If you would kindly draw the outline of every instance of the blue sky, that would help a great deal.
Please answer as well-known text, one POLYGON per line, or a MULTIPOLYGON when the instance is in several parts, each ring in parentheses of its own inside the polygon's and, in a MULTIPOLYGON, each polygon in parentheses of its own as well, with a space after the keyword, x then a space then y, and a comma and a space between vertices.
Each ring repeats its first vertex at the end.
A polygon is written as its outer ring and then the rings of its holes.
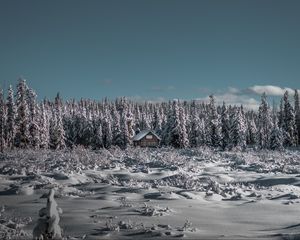
POLYGON ((204 99, 211 93, 231 101, 252 101, 258 98, 258 93, 253 86, 271 86, 283 88, 300 88, 300 1, 282 0, 241 0, 237 1, 193 0, 184 1, 172 0, 112 0, 108 1, 94 0, 83 1, 73 0, 55 0, 51 1, 35 0, 18 1, 14 0, 0 0, 0 80, 3 87, 16 83, 18 77, 23 76, 41 97, 53 98, 58 91, 66 98, 83 98, 101 99, 105 96, 112 98, 119 96, 126 96, 138 99, 204 99))

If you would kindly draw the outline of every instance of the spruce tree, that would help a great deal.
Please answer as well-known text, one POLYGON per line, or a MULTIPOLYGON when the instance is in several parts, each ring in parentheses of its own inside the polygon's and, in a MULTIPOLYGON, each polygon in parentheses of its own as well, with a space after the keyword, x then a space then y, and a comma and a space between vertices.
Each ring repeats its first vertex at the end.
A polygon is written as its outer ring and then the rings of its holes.
POLYGON ((82 145, 86 147, 91 146, 94 140, 93 141, 94 135, 94 127, 91 113, 87 107, 85 105, 85 115, 82 115, 82 119, 81 117, 82 123, 82 127, 81 131, 82 135, 82 145))
POLYGON ((246 139, 247 145, 251 145, 252 146, 256 144, 257 143, 256 138, 257 140, 257 129, 256 124, 253 117, 248 117, 247 122, 247 130, 246 139))
POLYGON ((283 134, 282 130, 278 127, 277 121, 275 121, 273 125, 273 128, 271 132, 270 141, 270 149, 273 150, 282 150, 283 148, 283 134))
POLYGON ((283 98, 284 105, 283 108, 283 122, 282 129, 283 129, 285 133, 284 145, 287 146, 294 146, 296 143, 296 131, 295 126, 296 128, 295 119, 295 115, 294 110, 289 101, 289 96, 288 91, 286 91, 283 98))
POLYGON ((191 115, 189 137, 190 146, 193 147, 197 147, 201 144, 200 121, 199 117, 197 113, 196 106, 196 102, 194 101, 192 101, 191 106, 191 115))
POLYGON ((47 149, 49 146, 49 142, 50 138, 49 133, 49 120, 47 110, 45 109, 45 105, 46 104, 42 103, 40 105, 41 112, 40 110, 40 137, 39 135, 40 143, 40 147, 43 148, 47 149))
POLYGON ((62 107, 62 101, 60 97, 59 93, 58 93, 55 99, 54 110, 53 108, 52 118, 50 122, 50 133, 51 147, 55 149, 63 149, 66 147, 65 140, 65 132, 63 124, 62 107))
POLYGON ((300 108, 299 97, 298 90, 295 90, 294 100, 295 102, 295 117, 296 131, 298 143, 299 146, 300 142, 300 108))
POLYGON ((58 139, 56 149, 62 149, 66 147, 65 142, 65 133, 63 123, 62 101, 59 95, 60 94, 58 94, 55 100, 56 114, 56 118, 57 122, 56 124, 56 128, 58 139))
POLYGON ((209 145, 213 147, 218 147, 220 144, 220 136, 219 123, 217 110, 215 104, 215 100, 213 95, 209 96, 210 101, 208 107, 208 122, 209 134, 210 138, 209 141, 209 145))
POLYGON ((100 117, 95 117, 93 121, 94 130, 93 147, 94 149, 98 149, 102 147, 103 147, 103 133, 100 117))
POLYGON ((11 85, 8 90, 7 103, 6 102, 7 114, 6 131, 7 145, 10 149, 11 148, 14 146, 15 132, 16 132, 15 125, 15 119, 16 115, 14 99, 14 95, 13 90, 11 85))
POLYGON ((189 141, 187 131, 187 118, 183 107, 181 105, 179 108, 179 124, 180 122, 179 129, 179 147, 181 148, 185 148, 189 146, 189 141))
POLYGON ((228 114, 227 109, 224 102, 223 103, 221 111, 221 146, 224 151, 229 146, 230 142, 230 127, 228 114))
POLYGON ((261 103, 259 107, 258 113, 258 117, 257 136, 258 144, 260 148, 268 148, 270 144, 270 134, 272 127, 272 120, 270 112, 270 109, 267 100, 266 94, 264 92, 261 98, 261 103))
POLYGON ((113 135, 112 143, 113 145, 121 147, 123 146, 123 142, 121 134, 120 117, 119 113, 116 109, 114 105, 112 111, 112 123, 113 121, 112 128, 112 137, 113 135))
POLYGON ((232 146, 235 147, 237 147, 241 149, 245 149, 246 145, 246 125, 244 113, 242 108, 237 108, 234 115, 233 123, 230 134, 232 146))
POLYGON ((166 133, 166 144, 172 146, 176 148, 180 148, 181 147, 180 138, 181 137, 180 130, 180 123, 179 110, 178 101, 176 100, 174 100, 171 106, 169 115, 168 116, 167 125, 165 135, 166 133))
POLYGON ((170 144, 169 142, 169 138, 171 129, 171 127, 173 120, 173 111, 171 102, 169 100, 167 107, 166 105, 167 111, 167 115, 165 124, 162 127, 162 141, 161 143, 166 146, 170 144))
POLYGON ((284 120, 284 105, 283 98, 281 98, 280 103, 280 107, 278 115, 278 126, 279 128, 283 128, 284 120))
POLYGON ((31 147, 35 149, 39 147, 40 145, 40 135, 39 114, 39 110, 37 106, 36 99, 36 94, 32 89, 28 88, 27 91, 27 97, 29 113, 29 122, 30 120, 29 127, 29 142, 31 147))
POLYGON ((106 106, 104 111, 104 115, 102 121, 102 128, 103 144, 105 148, 110 148, 112 144, 112 136, 111 119, 111 115, 107 108, 109 108, 106 106))
POLYGON ((5 117, 6 119, 5 110, 5 105, 4 101, 3 92, 1 88, 0 90, 0 151, 3 152, 6 146, 5 137, 5 117))
POLYGON ((160 135, 162 131, 162 117, 158 108, 156 108, 154 113, 153 122, 153 127, 152 127, 157 134, 160 135))
POLYGON ((134 126, 134 122, 133 115, 130 105, 126 108, 126 115, 127 125, 129 137, 129 142, 130 144, 131 140, 135 134, 134 126))
POLYGON ((16 102, 16 109, 17 107, 15 123, 16 127, 15 140, 14 140, 16 148, 17 147, 24 148, 28 147, 30 140, 29 128, 30 124, 29 113, 27 98, 27 94, 26 93, 28 88, 24 79, 20 79, 17 85, 16 102))
POLYGON ((140 125, 139 123, 140 130, 147 130, 151 129, 149 122, 147 118, 146 113, 144 110, 141 115, 140 125))
POLYGON ((122 143, 121 148, 125 149, 130 145, 131 141, 130 132, 129 134, 127 118, 126 109, 123 109, 121 112, 120 123, 121 133, 121 137, 122 143))

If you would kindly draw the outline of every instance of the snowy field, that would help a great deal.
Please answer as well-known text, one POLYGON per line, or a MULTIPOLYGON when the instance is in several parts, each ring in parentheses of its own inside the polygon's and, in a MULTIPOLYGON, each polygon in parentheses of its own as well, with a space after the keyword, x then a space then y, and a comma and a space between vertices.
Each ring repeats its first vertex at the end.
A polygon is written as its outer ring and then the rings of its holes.
POLYGON ((300 239, 300 155, 298 150, 287 150, 283 152, 261 151, 250 150, 245 152, 219 152, 204 148, 183 150, 165 149, 147 149, 131 148, 125 151, 116 149, 93 151, 78 148, 71 151, 29 150, 6 152, 0 156, 0 239, 32 239, 32 232, 37 221, 39 210, 46 205, 46 196, 50 189, 55 189, 55 200, 63 212, 60 216, 60 224, 65 239, 130 239, 134 238, 167 239, 173 238, 212 239, 300 239))

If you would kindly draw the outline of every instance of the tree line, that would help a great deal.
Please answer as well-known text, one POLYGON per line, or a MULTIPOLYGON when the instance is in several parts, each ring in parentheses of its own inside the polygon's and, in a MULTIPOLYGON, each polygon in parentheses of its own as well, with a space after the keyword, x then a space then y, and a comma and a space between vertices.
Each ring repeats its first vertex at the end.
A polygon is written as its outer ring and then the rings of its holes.
POLYGON ((158 103, 148 102, 134 102, 123 97, 110 101, 106 99, 95 101, 87 99, 63 101, 58 93, 53 102, 46 99, 40 102, 37 101, 37 96, 34 90, 28 87, 24 79, 19 79, 14 93, 13 87, 9 87, 6 100, 1 89, 0 91, 0 150, 17 148, 48 149, 57 149, 72 148, 79 145, 92 149, 107 148, 118 146, 123 149, 132 144, 132 137, 140 131, 146 129, 153 129, 161 138, 161 145, 179 148, 206 146, 225 150, 236 149, 244 149, 248 147, 257 147, 263 149, 281 150, 285 147, 299 146, 300 136, 300 118, 299 95, 295 89, 294 102, 290 102, 289 94, 287 90, 281 100, 279 109, 268 104, 266 93, 262 95, 258 111, 246 110, 241 106, 228 106, 224 103, 220 106, 216 105, 214 96, 210 96, 208 103, 197 101, 182 101, 176 100, 158 103))

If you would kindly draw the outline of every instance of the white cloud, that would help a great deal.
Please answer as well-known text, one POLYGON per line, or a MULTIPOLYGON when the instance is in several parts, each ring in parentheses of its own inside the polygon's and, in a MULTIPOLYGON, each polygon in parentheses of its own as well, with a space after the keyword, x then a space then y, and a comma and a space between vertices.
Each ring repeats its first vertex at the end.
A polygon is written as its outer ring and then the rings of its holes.
MULTIPOLYGON (((260 104, 260 100, 259 96, 265 92, 268 96, 281 97, 284 95, 285 91, 289 91, 290 96, 293 96, 294 90, 288 87, 282 88, 277 86, 269 85, 256 85, 243 89, 233 87, 229 87, 225 90, 216 89, 213 94, 217 103, 215 104, 222 105, 224 101, 227 105, 238 106, 243 105, 245 109, 258 110, 260 104)), ((159 102, 168 101, 164 97, 152 98, 147 98, 140 96, 131 96, 130 99, 137 101, 142 101, 159 102)), ((209 101, 209 96, 207 95, 213 92, 210 89, 200 88, 199 91, 202 95, 206 95, 206 97, 196 98, 195 100, 207 102, 209 101)), ((151 88, 151 90, 160 92, 170 91, 176 89, 172 86, 168 86, 162 87, 157 86, 151 88)))
POLYGON ((240 93, 242 91, 240 89, 232 87, 229 87, 228 90, 229 93, 236 94, 240 93))
MULTIPOLYGON (((269 85, 255 85, 245 89, 239 89, 234 87, 230 87, 225 90, 221 91, 216 90, 214 94, 215 99, 217 104, 220 105, 224 102, 228 105, 242 105, 246 108, 256 110, 258 109, 260 102, 258 95, 265 93, 269 96, 275 96, 282 97, 287 90, 291 97, 294 93, 294 90, 288 87, 282 88, 277 86, 269 85)), ((196 99, 203 101, 208 101, 210 97, 206 97, 196 99)))
MULTIPOLYGON (((225 101, 226 105, 238 105, 236 106, 242 105, 246 108, 248 109, 257 110, 259 106, 259 101, 258 101, 255 99, 246 95, 238 95, 230 92, 230 89, 229 91, 222 94, 220 94, 214 95, 216 103, 216 104, 220 105, 224 103, 225 101)), ((202 101, 207 101, 209 100, 209 96, 206 96, 208 97, 196 99, 202 101)))
POLYGON ((264 92, 269 96, 283 96, 286 91, 288 91, 290 95, 294 93, 294 90, 290 88, 282 88, 277 86, 269 85, 263 85, 265 86, 259 85, 255 85, 253 86, 248 88, 247 90, 251 93, 260 94, 260 95, 264 93, 264 92))

